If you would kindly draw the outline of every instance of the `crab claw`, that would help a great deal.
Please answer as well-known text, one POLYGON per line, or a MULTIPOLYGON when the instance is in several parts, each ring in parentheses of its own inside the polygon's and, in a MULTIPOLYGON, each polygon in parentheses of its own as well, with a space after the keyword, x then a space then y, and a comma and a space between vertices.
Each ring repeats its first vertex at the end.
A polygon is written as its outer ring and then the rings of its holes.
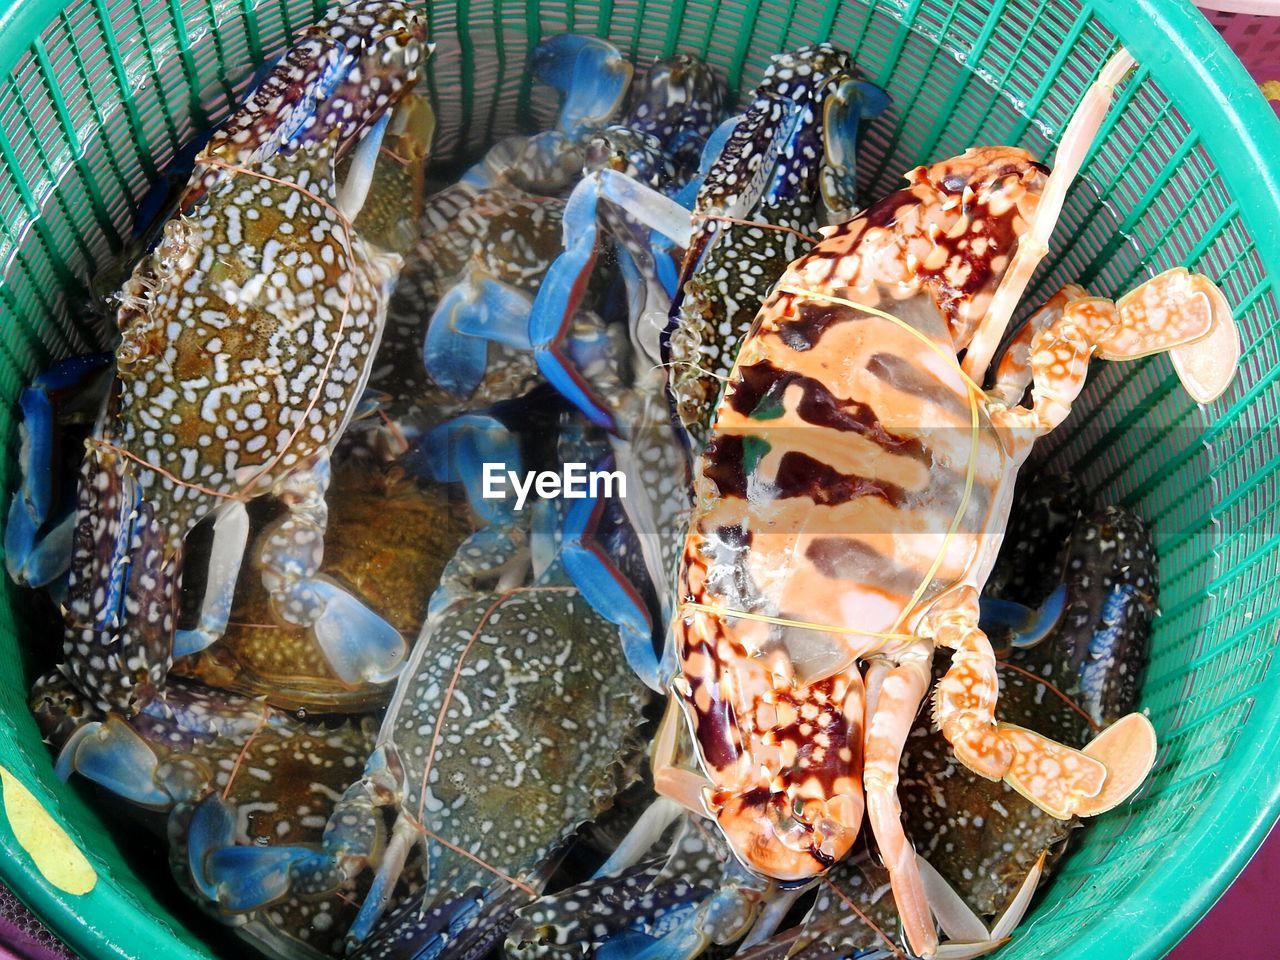
POLYGON ((488 363, 488 341, 492 340, 522 350, 530 349, 528 320, 532 302, 527 294, 469 268, 461 279, 444 295, 429 322, 423 348, 423 362, 428 375, 438 386, 459 398, 469 397, 481 385, 488 363))
POLYGON ((1073 809, 1074 814, 1081 817, 1092 816, 1108 811, 1127 799, 1145 780, 1155 761, 1157 742, 1155 730, 1145 715, 1135 712, 1112 724, 1085 747, 1083 753, 1105 764, 1108 774, 1101 791, 1097 795, 1077 802, 1073 809))
POLYGON ((563 214, 564 252, 552 263, 543 280, 529 316, 529 336, 539 370, 556 389, 582 411, 595 424, 616 433, 617 425, 613 412, 582 373, 582 364, 575 362, 570 334, 596 260, 599 241, 597 214, 600 203, 606 201, 624 211, 627 216, 680 245, 688 245, 691 229, 690 211, 659 192, 612 169, 602 169, 583 178, 570 195, 563 214))
POLYGON ((535 77, 559 90, 565 97, 558 125, 562 133, 574 138, 587 130, 603 126, 620 110, 634 71, 615 46, 599 39, 572 34, 561 34, 542 41, 535 49, 531 58, 530 70, 535 77))
POLYGON ((309 582, 308 589, 324 610, 311 625, 312 632, 328 662, 342 681, 354 685, 365 683, 381 684, 392 681, 402 669, 406 652, 406 644, 403 636, 380 616, 337 584, 323 577, 316 577, 309 582))
POLYGON ((266 529, 259 542, 258 553, 263 585, 271 595, 272 610, 280 621, 309 629, 335 673, 347 684, 388 682, 399 673, 407 653, 407 643, 396 628, 338 584, 319 574, 323 558, 328 515, 325 498, 332 477, 328 456, 316 456, 308 467, 295 470, 277 491, 287 513, 266 529))
POLYGON ((277 901, 297 889, 294 873, 308 861, 323 859, 322 853, 301 847, 252 847, 231 845, 208 851, 201 866, 203 874, 200 889, 212 894, 210 899, 226 912, 239 913, 255 909, 277 901))
POLYGON ((321 845, 250 846, 228 843, 228 828, 241 815, 217 798, 203 800, 192 819, 191 860, 195 885, 220 909, 229 913, 242 913, 262 907, 289 895, 324 896, 340 889, 371 862, 380 859, 385 845, 385 827, 361 780, 347 790, 331 812, 321 845))
POLYGON ((207 859, 214 851, 234 846, 236 831, 235 814, 217 793, 213 793, 195 806, 188 825, 187 854, 189 875, 195 888, 208 902, 217 903, 219 898, 219 887, 207 870, 207 859))
POLYGON ((574 502, 564 520, 561 560, 574 583, 593 609, 618 627, 625 657, 631 667, 645 684, 657 692, 663 692, 658 660, 654 650, 652 620, 640 595, 592 537, 606 503, 605 499, 583 498, 574 502))
POLYGON ((1097 308, 1114 314, 1107 332, 1097 338, 1097 355, 1105 360, 1128 360, 1168 350, 1184 389, 1199 403, 1209 403, 1223 393, 1233 380, 1240 354, 1240 344, 1230 307, 1222 293, 1207 277, 1177 267, 1152 278, 1117 300, 1113 308, 1105 301, 1091 301, 1097 308))
POLYGON ((989 636, 1002 628, 1012 635, 1011 643, 1015 649, 1024 649, 1033 647, 1045 639, 1058 624, 1065 609, 1068 591, 1065 584, 1060 584, 1038 608, 1030 608, 1012 601, 985 596, 980 599, 981 620, 980 627, 989 636))
POLYGON ((157 777, 159 761, 151 747, 131 726, 114 713, 104 721, 84 724, 69 737, 58 757, 56 770, 64 780, 76 772, 125 799, 142 806, 159 810, 169 809, 174 799, 160 785, 157 777))
POLYGON ((823 199, 828 211, 828 221, 833 223, 843 222, 853 218, 857 210, 856 156, 859 139, 865 122, 884 113, 892 102, 885 91, 871 83, 849 79, 841 83, 832 96, 827 99, 824 109, 823 136, 825 154, 820 187, 823 199))
POLYGON ((522 458, 519 440, 503 423, 493 416, 485 413, 471 413, 456 417, 432 429, 427 435, 423 444, 424 451, 432 453, 428 466, 434 480, 440 483, 463 482, 469 504, 486 524, 501 521, 509 512, 505 496, 490 497, 483 478, 486 473, 485 464, 500 464, 507 473, 522 474, 522 458))
POLYGON ((1156 735, 1150 721, 1140 713, 1132 713, 1113 724, 1079 751, 1012 724, 998 724, 1001 738, 1015 746, 1016 755, 1004 779, 1021 794, 1051 815, 1060 819, 1093 816, 1110 810, 1129 797, 1145 779, 1154 763, 1156 752, 1156 735))
POLYGON ((110 369, 111 354, 96 354, 65 359, 38 376, 19 396, 21 448, 19 458, 22 485, 11 501, 4 536, 6 570, 16 584, 32 587, 43 587, 64 574, 70 566, 75 518, 74 495, 69 491, 59 491, 59 423, 68 417, 92 419, 102 402, 110 379, 101 375, 110 369))

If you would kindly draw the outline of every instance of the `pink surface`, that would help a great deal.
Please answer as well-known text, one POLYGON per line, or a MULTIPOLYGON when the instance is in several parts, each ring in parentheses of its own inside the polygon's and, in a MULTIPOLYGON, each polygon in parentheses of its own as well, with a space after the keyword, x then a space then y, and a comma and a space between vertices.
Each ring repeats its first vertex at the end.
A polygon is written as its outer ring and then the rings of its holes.
POLYGON ((42 924, 32 916, 10 891, 0 885, 0 960, 72 960, 72 956, 42 924))
POLYGON ((1167 960, 1272 960, 1280 955, 1280 916, 1277 912, 1277 891, 1280 887, 1280 830, 1274 829, 1246 868, 1210 912, 1168 956, 1167 960))
MULTIPOLYGON (((1214 5, 1212 1, 1202 5, 1202 11, 1242 61, 1256 82, 1260 84, 1269 81, 1280 81, 1280 2, 1270 4, 1275 8, 1275 15, 1263 16, 1242 13, 1222 12, 1207 8, 1214 5)), ((1273 108, 1280 114, 1280 101, 1272 101, 1273 108)))

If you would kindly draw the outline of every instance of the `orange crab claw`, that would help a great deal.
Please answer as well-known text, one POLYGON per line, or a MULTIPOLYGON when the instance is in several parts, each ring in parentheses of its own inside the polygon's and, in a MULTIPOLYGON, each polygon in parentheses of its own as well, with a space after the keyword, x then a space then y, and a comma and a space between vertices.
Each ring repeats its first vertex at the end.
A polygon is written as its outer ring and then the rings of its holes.
POLYGON ((1002 739, 1013 739, 1017 750, 1015 759, 1004 779, 1020 793, 1051 815, 1060 819, 1093 816, 1110 810, 1129 797, 1145 779, 1155 761, 1156 735, 1149 721, 1142 714, 1132 713, 1112 725, 1079 752, 1040 735, 1009 724, 999 724, 1002 739))
POLYGON ((1112 725, 1087 745, 1082 752, 1105 763, 1108 774, 1101 791, 1094 797, 1078 802, 1073 809, 1075 815, 1083 817, 1097 815, 1113 808, 1130 796, 1147 777, 1155 761, 1157 743, 1155 730, 1149 720, 1141 713, 1131 713, 1112 725))
POLYGON ((1198 403, 1207 404, 1218 398, 1227 388, 1234 377, 1241 353, 1239 333, 1234 323, 1230 307, 1221 291, 1203 276, 1195 275, 1194 279, 1200 282, 1200 288, 1212 307, 1212 319, 1209 333, 1195 342, 1171 349, 1169 355, 1181 383, 1189 395, 1198 403))

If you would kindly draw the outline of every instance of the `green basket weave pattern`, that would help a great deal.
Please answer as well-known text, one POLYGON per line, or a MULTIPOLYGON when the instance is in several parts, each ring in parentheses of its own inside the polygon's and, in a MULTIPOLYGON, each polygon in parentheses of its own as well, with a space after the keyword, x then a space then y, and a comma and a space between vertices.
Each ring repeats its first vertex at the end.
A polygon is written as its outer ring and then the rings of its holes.
MULTIPOLYGON (((893 190, 906 169, 983 142, 1015 143, 1046 156, 1088 83, 1119 41, 1140 61, 1070 199, 1030 301, 1072 279, 1111 296, 1172 265, 1185 264, 1215 279, 1234 307, 1245 349, 1238 381, 1212 408, 1198 409, 1181 392, 1166 358, 1096 367, 1077 412, 1041 451, 1050 464, 1075 471, 1106 497, 1138 510, 1153 525, 1160 554, 1162 606, 1143 698, 1162 742, 1155 777, 1133 802, 1096 821, 1002 957, 1156 958, 1164 954, 1227 886, 1280 812, 1280 670, 1274 666, 1280 567, 1280 342, 1274 280, 1280 273, 1280 124, 1216 34, 1191 7, 1171 0, 905 0, 774 3, 733 0, 602 0, 577 6, 564 0, 460 0, 426 4, 437 48, 428 80, 440 123, 437 157, 460 162, 497 136, 546 124, 556 105, 523 71, 528 51, 540 38, 566 29, 608 37, 636 60, 682 51, 703 55, 739 89, 750 89, 775 51, 826 38, 854 50, 862 69, 894 96, 894 108, 872 130, 859 167, 868 196, 893 190)), ((326 4, 291 0, 11 0, 0 12, 0 432, 0 487, 11 492, 17 481, 16 396, 32 375, 54 360, 107 342, 78 309, 93 275, 111 262, 128 236, 133 204, 176 150, 228 111, 256 65, 277 55, 326 4)), ((24 643, 61 641, 39 636, 23 592, 10 587, 0 610, 0 762, 26 783, 86 851, 101 875, 96 889, 80 899, 61 894, 40 877, 0 816, 0 876, 79 952, 90 957, 204 957, 230 953, 218 931, 179 901, 157 857, 141 878, 85 790, 59 783, 25 704, 24 643)))

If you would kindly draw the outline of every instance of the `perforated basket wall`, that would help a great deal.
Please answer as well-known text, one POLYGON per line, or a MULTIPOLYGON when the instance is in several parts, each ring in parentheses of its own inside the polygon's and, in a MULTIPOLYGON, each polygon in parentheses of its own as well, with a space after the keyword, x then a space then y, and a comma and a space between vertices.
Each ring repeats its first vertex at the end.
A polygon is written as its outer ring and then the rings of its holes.
MULTIPOLYGON (((1154 779, 1135 801, 1096 822, 1003 957, 1155 958, 1162 955, 1227 886, 1275 818, 1280 800, 1280 671, 1274 666, 1280 545, 1279 339, 1274 278, 1280 276, 1279 124, 1219 37, 1192 8, 1165 0, 1025 0, 774 3, 733 0, 599 0, 589 3, 459 0, 427 4, 437 51, 429 77, 441 128, 438 152, 445 160, 471 154, 492 138, 549 118, 555 105, 522 72, 527 52, 541 36, 568 29, 607 36, 637 59, 684 50, 704 55, 740 89, 757 81, 770 53, 827 37, 854 50, 863 69, 894 95, 894 110, 874 127, 861 168, 871 194, 888 192, 907 168, 983 142, 1017 142, 1045 155, 1085 87, 1119 37, 1141 62, 1071 198, 1035 295, 1073 279, 1112 296, 1171 264, 1186 264, 1218 280, 1234 307, 1246 346, 1239 379, 1224 398, 1203 411, 1184 398, 1165 358, 1096 370, 1077 414, 1043 451, 1056 465, 1073 468, 1107 497, 1139 510, 1157 532, 1163 599, 1144 698, 1162 743, 1154 779)), ((57 358, 104 342, 78 311, 88 278, 111 261, 128 232, 132 202, 192 133, 227 114, 239 83, 319 14, 324 4, 298 0, 23 0, 0 13, 0 420, 0 487, 13 490, 18 454, 15 397, 30 376, 57 358)), ((23 644, 61 642, 29 634, 22 594, 9 587, 0 611, 0 762, 26 783, 88 853, 101 875, 96 890, 81 899, 61 894, 40 877, 0 817, 0 876, 81 953, 92 958, 234 955, 222 933, 183 904, 155 858, 141 877, 85 794, 58 782, 26 708, 23 644)))

